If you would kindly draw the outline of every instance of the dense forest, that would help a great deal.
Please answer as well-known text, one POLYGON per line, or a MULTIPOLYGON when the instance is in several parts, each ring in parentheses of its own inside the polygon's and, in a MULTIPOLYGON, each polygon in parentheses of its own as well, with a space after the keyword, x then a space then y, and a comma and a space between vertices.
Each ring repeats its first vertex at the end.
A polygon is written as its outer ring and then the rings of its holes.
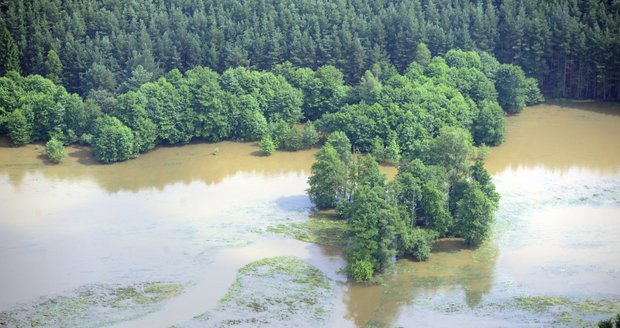
POLYGON ((486 145, 499 145, 504 139, 504 116, 544 100, 539 86, 551 96, 618 99, 618 3, 593 2, 469 2, 441 0, 324 2, 318 1, 155 1, 14 1, 1 3, 0 74, 0 135, 7 135, 16 146, 44 140, 47 157, 55 163, 64 160, 66 144, 78 143, 91 146, 95 157, 106 164, 133 158, 160 145, 182 145, 196 139, 214 143, 223 140, 256 141, 267 156, 279 149, 294 151, 324 143, 312 168, 308 194, 318 209, 334 209, 347 223, 347 272, 358 281, 370 281, 396 254, 426 260, 436 237, 462 237, 470 246, 478 246, 487 238, 500 197, 482 163, 486 145), (398 167, 398 174, 391 182, 379 171, 380 162, 398 167))
POLYGON ((116 94, 125 92, 133 82, 154 82, 165 73, 176 68, 184 72, 200 64, 222 74, 227 68, 243 66, 261 70, 268 70, 285 61, 315 70, 322 66, 331 65, 341 70, 347 83, 356 84, 374 63, 391 63, 402 74, 413 60, 416 45, 423 41, 434 55, 443 55, 453 48, 489 52, 501 62, 520 65, 527 75, 537 78, 543 93, 549 97, 586 98, 620 100, 620 2, 616 0, 567 0, 547 1, 525 0, 384 0, 326 1, 322 0, 258 1, 236 0, 159 0, 155 1, 95 0, 8 0, 0 2, 0 76, 13 68, 25 75, 36 73, 63 83, 69 92, 96 98, 105 92, 116 94))
POLYGON ((333 66, 321 66, 315 71, 308 68, 298 68, 288 62, 276 65, 273 71, 258 71, 240 67, 227 69, 221 74, 199 66, 182 73, 176 68, 153 82, 140 78, 145 73, 140 65, 123 87, 127 90, 116 96, 100 90, 95 91, 85 100, 49 79, 38 75, 22 76, 13 70, 0 79, 0 135, 7 135, 17 145, 38 141, 49 141, 50 159, 59 161, 58 144, 80 143, 92 146, 95 158, 106 163, 126 160, 152 149, 159 144, 186 144, 195 138, 211 142, 225 140, 253 141, 261 140, 260 145, 267 155, 276 149, 297 150, 313 146, 319 141, 319 132, 325 135, 335 131, 343 131, 352 143, 354 152, 370 152, 379 160, 398 164, 401 156, 407 159, 420 157, 430 146, 430 142, 444 127, 457 127, 466 130, 476 145, 498 145, 504 138, 504 112, 517 113, 526 105, 542 101, 536 79, 527 78, 519 66, 500 63, 489 54, 456 50, 448 51, 444 57, 432 56, 425 44, 420 43, 414 52, 416 58, 401 76, 393 66, 376 64, 364 74, 356 86, 347 85, 342 72, 333 66))

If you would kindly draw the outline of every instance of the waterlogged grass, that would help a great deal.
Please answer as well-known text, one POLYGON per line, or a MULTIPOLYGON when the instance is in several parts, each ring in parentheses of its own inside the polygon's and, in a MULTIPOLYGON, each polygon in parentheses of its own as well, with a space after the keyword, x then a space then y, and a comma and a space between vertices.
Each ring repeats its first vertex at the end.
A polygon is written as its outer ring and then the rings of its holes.
POLYGON ((431 307, 432 311, 427 313, 435 313, 437 317, 441 317, 445 324, 458 325, 458 318, 469 318, 474 321, 490 322, 479 326, 524 327, 595 327, 597 322, 611 317, 620 311, 620 299, 608 298, 595 299, 556 295, 521 295, 493 301, 483 301, 477 306, 473 308, 467 307, 450 299, 437 296, 432 297, 427 304, 415 303, 421 306, 421 310, 431 307))
POLYGON ((620 299, 591 299, 573 300, 569 298, 561 296, 520 296, 513 299, 516 308, 539 315, 551 317, 553 325, 580 326, 592 326, 598 321, 620 311, 620 299))
POLYGON ((182 286, 177 284, 168 284, 157 282, 152 282, 143 285, 124 287, 115 289, 113 293, 114 297, 109 304, 114 307, 121 307, 130 306, 133 304, 153 304, 179 295, 182 290, 182 286))
POLYGON ((221 300, 219 306, 213 310, 179 327, 218 327, 241 326, 255 327, 266 326, 292 327, 303 326, 323 326, 334 300, 333 283, 317 269, 293 257, 275 257, 256 261, 245 266, 239 270, 239 275, 227 293, 221 300))
POLYGON ((0 312, 0 327, 95 327, 137 317, 156 310, 158 303, 176 296, 182 292, 183 288, 180 284, 157 282, 148 282, 148 283, 125 286, 112 286, 96 285, 83 287, 70 294, 42 299, 32 304, 24 304, 8 311, 0 312))
POLYGON ((267 230, 274 233, 286 235, 302 241, 323 245, 341 247, 344 245, 345 241, 346 222, 337 218, 336 214, 332 211, 318 212, 304 222, 300 223, 282 224, 269 227, 267 230))
POLYGON ((530 311, 539 312, 544 312, 548 311, 550 307, 559 306, 565 306, 571 303, 568 298, 560 296, 520 296, 514 298, 515 305, 520 308, 530 311))

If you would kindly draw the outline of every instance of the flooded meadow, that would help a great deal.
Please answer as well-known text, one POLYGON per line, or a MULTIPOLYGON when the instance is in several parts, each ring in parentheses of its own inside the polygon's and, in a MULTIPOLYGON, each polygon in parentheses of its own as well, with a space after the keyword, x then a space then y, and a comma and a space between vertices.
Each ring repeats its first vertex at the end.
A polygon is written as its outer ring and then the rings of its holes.
MULTIPOLYGON (((0 141, 0 327, 101 327, 229 327, 281 326, 292 327, 382 327, 386 326, 421 327, 454 324, 462 326, 587 326, 620 311, 620 192, 620 105, 570 102, 534 106, 506 119, 506 142, 491 150, 486 162, 501 197, 491 240, 476 250, 467 249, 459 239, 439 240, 428 262, 400 260, 383 275, 383 284, 367 286, 352 283, 339 271, 345 264, 337 241, 341 227, 315 215, 305 191, 315 151, 279 152, 264 158, 255 143, 195 143, 180 147, 162 147, 132 160, 111 165, 97 164, 86 147, 70 146, 66 160, 57 166, 46 162, 38 144, 12 148, 5 139, 0 141)), ((385 172, 392 177, 396 169, 388 167, 385 172)))

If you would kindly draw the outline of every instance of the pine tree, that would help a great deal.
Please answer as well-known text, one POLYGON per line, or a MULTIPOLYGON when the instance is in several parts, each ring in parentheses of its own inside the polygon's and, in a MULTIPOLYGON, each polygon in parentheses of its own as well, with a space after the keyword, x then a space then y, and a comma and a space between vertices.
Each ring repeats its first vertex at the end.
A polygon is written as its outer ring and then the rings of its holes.
POLYGON ((45 65, 46 77, 52 81, 57 84, 62 84, 62 76, 63 66, 58 55, 54 50, 50 50, 47 55, 46 62, 45 60, 45 65))
POLYGON ((8 29, 5 26, 0 36, 0 75, 4 75, 7 72, 13 70, 20 72, 19 51, 8 29))
POLYGON ((422 66, 425 67, 430 63, 431 59, 431 53, 425 43, 419 43, 417 46, 415 53, 415 61, 422 66))

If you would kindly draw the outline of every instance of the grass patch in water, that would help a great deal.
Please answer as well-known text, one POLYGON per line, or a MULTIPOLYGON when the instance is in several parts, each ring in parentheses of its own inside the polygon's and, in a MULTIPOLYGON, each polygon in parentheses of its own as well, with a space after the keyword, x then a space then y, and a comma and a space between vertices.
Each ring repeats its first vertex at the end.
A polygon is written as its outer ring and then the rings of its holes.
POLYGON ((518 307, 526 310, 539 312, 543 312, 548 311, 549 307, 556 306, 567 305, 571 303, 566 297, 546 296, 524 296, 522 297, 515 297, 514 300, 517 306, 518 307))
POLYGON ((571 326, 592 326, 598 321, 612 314, 620 311, 620 300, 616 299, 590 299, 574 300, 561 296, 520 296, 513 299, 515 306, 522 310, 535 313, 539 316, 550 316, 554 325, 571 326))
POLYGON ((175 296, 181 293, 184 288, 180 284, 157 282, 150 282, 126 286, 117 286, 95 285, 82 287, 67 295, 43 298, 31 304, 24 304, 8 311, 0 312, 0 326, 15 327, 57 327, 76 326, 74 327, 98 326, 129 319, 146 314, 154 310, 157 303, 175 296))
POLYGON ((295 325, 308 326, 322 326, 333 304, 334 297, 332 289, 334 284, 323 275, 321 271, 293 257, 276 257, 258 260, 240 268, 238 277, 221 301, 217 308, 182 325, 182 327, 227 327, 232 325, 251 326, 295 325))
POLYGON ((280 224, 276 226, 272 226, 267 229, 270 232, 286 235, 302 241, 323 245, 342 247, 345 243, 346 222, 337 218, 334 212, 327 211, 317 213, 304 222, 300 223, 280 224))
POLYGON ((136 285, 125 287, 116 288, 113 291, 114 298, 110 300, 108 304, 114 307, 122 307, 126 305, 137 304, 152 304, 177 296, 182 290, 182 286, 177 284, 167 284, 159 282, 150 282, 143 285, 136 285))

